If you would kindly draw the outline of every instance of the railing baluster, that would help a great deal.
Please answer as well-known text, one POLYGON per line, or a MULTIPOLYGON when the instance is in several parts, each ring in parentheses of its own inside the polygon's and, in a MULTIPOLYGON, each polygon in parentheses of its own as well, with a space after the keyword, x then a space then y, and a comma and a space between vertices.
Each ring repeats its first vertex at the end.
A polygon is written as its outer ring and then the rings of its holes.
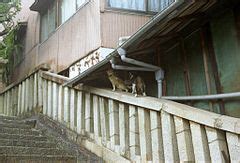
POLYGON ((21 104, 22 100, 21 102, 22 92, 22 84, 19 84, 18 89, 18 96, 17 109, 17 115, 20 115, 21 113, 21 104))
POLYGON ((26 79, 25 92, 25 113, 29 111, 29 78, 26 79))
POLYGON ((57 110, 58 118, 58 122, 62 122, 63 118, 63 107, 64 109, 63 104, 63 89, 62 85, 59 85, 58 94, 58 109, 57 107, 58 111, 57 110))
POLYGON ((161 120, 160 117, 159 112, 154 111, 150 111, 151 129, 152 148, 152 161, 155 163, 160 162, 164 162, 163 141, 162 136, 161 120))
POLYGON ((53 110, 52 108, 53 112, 53 119, 56 120, 57 120, 58 116, 57 113, 58 115, 58 88, 56 83, 54 82, 52 85, 52 106, 53 110))
POLYGON ((117 103, 110 99, 108 100, 109 112, 109 118, 110 136, 111 148, 112 150, 119 151, 119 150, 116 145, 120 145, 119 138, 119 118, 118 107, 117 103))
POLYGON ((75 130, 75 125, 76 111, 75 113, 76 109, 76 99, 75 95, 76 97, 75 92, 75 91, 76 90, 72 89, 70 91, 70 128, 73 130, 75 130))
POLYGON ((25 102, 26 92, 25 94, 26 90, 26 85, 24 80, 22 83, 22 91, 23 89, 22 94, 22 100, 21 113, 22 115, 25 111, 25 106, 26 106, 25 102))
POLYGON ((119 128, 120 144, 120 152, 121 154, 126 156, 129 157, 129 151, 130 153, 129 148, 129 111, 127 107, 123 103, 119 103, 119 128))
POLYGON ((179 157, 178 152, 176 135, 174 123, 173 118, 171 115, 164 111, 161 111, 162 130, 163 142, 164 150, 164 154, 165 162, 179 162, 179 157))
POLYGON ((48 97, 47 106, 48 110, 47 111, 47 115, 50 117, 52 117, 52 111, 53 113, 52 109, 53 111, 52 104, 52 82, 50 81, 47 82, 48 87, 48 91, 47 95, 48 97))
POLYGON ((84 115, 84 105, 83 92, 78 91, 77 94, 77 132, 80 134, 82 134, 84 123, 84 119, 85 121, 84 117, 85 113, 84 115))
POLYGON ((143 108, 138 107, 140 108, 136 109, 138 110, 139 130, 140 146, 141 157, 141 161, 145 162, 150 161, 152 160, 152 156, 151 139, 150 122, 150 115, 149 111, 148 111, 143 108))
POLYGON ((129 139, 130 153, 130 157, 132 160, 139 161, 140 157, 140 150, 139 143, 140 145, 139 138, 139 129, 138 118, 138 114, 135 106, 130 105, 129 108, 129 139))
POLYGON ((39 73, 37 75, 37 87, 38 85, 37 92, 37 98, 38 96, 37 101, 37 102, 35 107, 41 107, 39 108, 43 107, 43 80, 39 73))
POLYGON ((69 125, 70 119, 70 115, 69 111, 70 113, 69 107, 70 103, 69 98, 69 88, 68 87, 64 87, 64 113, 63 118, 64 116, 64 121, 67 125, 69 128, 70 123, 69 125))
POLYGON ((48 105, 47 107, 48 102, 47 104, 48 98, 47 92, 48 92, 47 80, 43 80, 43 114, 46 115, 47 115, 47 113, 48 107, 47 109, 48 105))
POLYGON ((28 101, 29 105, 29 109, 31 112, 33 108, 34 94, 34 89, 33 91, 34 83, 34 76, 30 76, 29 83, 29 100, 28 101))
POLYGON ((213 128, 207 127, 205 127, 207 135, 209 147, 210 153, 211 161, 214 162, 222 163, 229 162, 228 159, 229 159, 227 146, 225 138, 225 135, 223 131, 217 130, 213 128))
POLYGON ((85 93, 85 131, 89 133, 91 132, 91 118, 92 120, 91 113, 91 108, 92 110, 91 105, 91 97, 90 93, 85 93))
POLYGON ((4 113, 6 116, 7 112, 7 108, 8 110, 7 105, 7 92, 5 92, 4 95, 4 113))
POLYGON ((100 112, 99 101, 98 96, 94 95, 93 96, 93 105, 94 121, 94 131, 95 139, 99 144, 99 138, 101 134, 100 135, 101 130, 100 125, 100 112))
POLYGON ((106 122, 107 120, 105 112, 106 103, 104 98, 103 97, 99 97, 100 108, 100 112, 101 126, 102 143, 103 145, 107 145, 107 139, 108 133, 107 128, 107 124, 106 122))
POLYGON ((35 75, 34 73, 33 80, 33 107, 36 108, 37 106, 37 102, 38 100, 37 101, 38 97, 38 91, 37 78, 38 78, 36 73, 35 75))
POLYGON ((0 97, 0 114, 3 114, 4 112, 4 97, 3 93, 0 97))
POLYGON ((235 163, 239 163, 240 161, 240 135, 235 134, 228 132, 227 131, 226 136, 227 141, 230 157, 230 162, 235 163))
POLYGON ((177 137, 178 149, 180 162, 194 162, 194 156, 193 149, 192 140, 189 123, 188 121, 183 119, 179 117, 174 116, 174 120, 176 132, 177 137))
POLYGON ((11 100, 10 102, 11 98, 10 100, 11 92, 11 90, 7 91, 7 113, 6 111, 7 114, 5 115, 10 115, 11 111, 12 107, 11 109, 11 100))
POLYGON ((13 116, 17 116, 17 99, 18 91, 17 93, 18 89, 19 88, 15 87, 13 89, 13 104, 12 102, 13 108, 13 116))
POLYGON ((191 130, 192 138, 194 153, 195 160, 201 162, 210 162, 210 154, 207 139, 206 133, 204 127, 196 123, 192 122, 190 122, 190 126, 191 130))

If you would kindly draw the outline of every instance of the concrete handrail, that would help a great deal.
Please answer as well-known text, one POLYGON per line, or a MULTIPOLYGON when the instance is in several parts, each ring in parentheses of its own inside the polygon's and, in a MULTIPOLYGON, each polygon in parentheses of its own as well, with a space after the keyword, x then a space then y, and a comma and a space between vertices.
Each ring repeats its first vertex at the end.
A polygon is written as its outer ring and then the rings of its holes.
MULTIPOLYGON (((240 134, 240 119, 219 114, 199 109, 189 106, 175 102, 157 98, 149 97, 136 97, 129 93, 123 92, 113 91, 106 89, 96 88, 88 86, 78 86, 74 88, 100 96, 118 101, 129 104, 144 108, 149 109, 156 111, 160 111, 163 110, 173 115, 207 126, 235 133, 240 134)), ((47 72, 42 72, 42 77, 49 80, 54 81, 58 81, 59 84, 62 84, 69 79, 68 78, 54 75, 53 73, 47 72)))
MULTIPOLYGON (((240 130, 240 119, 234 118, 202 110, 167 100, 149 97, 136 97, 129 93, 118 92, 81 85, 72 88, 61 85, 70 78, 47 72, 38 71, 11 88, 0 95, 0 114, 14 116, 31 115, 33 112, 40 113, 65 126, 79 135, 88 138, 80 141, 81 145, 92 152, 110 162, 128 162, 132 161, 139 162, 145 162, 149 161, 156 162, 185 162, 192 162, 196 161, 203 162, 240 162, 240 144, 239 140, 240 130)), ((77 141, 74 137, 72 141, 77 141)))

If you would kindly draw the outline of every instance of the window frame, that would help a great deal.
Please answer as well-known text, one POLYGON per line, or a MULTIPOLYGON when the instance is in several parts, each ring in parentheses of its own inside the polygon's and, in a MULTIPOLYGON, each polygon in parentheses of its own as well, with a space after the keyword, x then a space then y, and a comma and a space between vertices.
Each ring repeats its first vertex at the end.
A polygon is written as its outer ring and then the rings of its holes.
POLYGON ((124 12, 138 13, 143 14, 154 15, 159 12, 162 12, 160 11, 152 11, 148 10, 149 5, 149 1, 148 0, 144 0, 145 6, 145 11, 140 10, 128 9, 123 8, 111 7, 107 4, 109 4, 109 0, 104 0, 105 2, 105 6, 104 6, 106 10, 120 11, 121 13, 121 11, 124 12))
MULTIPOLYGON (((42 43, 44 42, 56 32, 60 26, 64 24, 70 19, 82 8, 88 3, 89 3, 89 0, 84 0, 84 3, 83 3, 79 6, 78 7, 77 0, 73 0, 75 1, 75 10, 74 12, 69 18, 62 22, 62 18, 61 7, 62 0, 54 0, 54 2, 50 4, 47 8, 48 9, 43 10, 40 14, 40 26, 39 39, 40 43, 42 43), (49 22, 49 11, 52 6, 55 6, 56 9, 55 14, 55 28, 54 30, 50 32, 49 31, 46 33, 48 33, 46 38, 42 38, 42 16, 45 14, 47 14, 47 18, 49 22)), ((46 29, 48 30, 50 29, 46 29)))

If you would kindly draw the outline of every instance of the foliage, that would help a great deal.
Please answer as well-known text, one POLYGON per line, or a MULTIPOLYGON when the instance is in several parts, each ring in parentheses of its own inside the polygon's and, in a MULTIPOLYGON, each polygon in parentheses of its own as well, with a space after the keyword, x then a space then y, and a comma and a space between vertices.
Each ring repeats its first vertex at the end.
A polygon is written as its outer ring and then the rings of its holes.
POLYGON ((1 36, 3 40, 0 44, 0 57, 5 58, 3 59, 8 59, 8 63, 5 67, 3 78, 6 84, 9 80, 10 68, 12 67, 13 59, 13 54, 19 54, 20 50, 21 50, 21 46, 19 43, 19 38, 17 38, 17 32, 19 29, 19 27, 14 19, 16 15, 20 9, 20 4, 19 0, 4 0, 0 2, 0 24, 2 29, 0 33, 0 38, 1 36))
POLYGON ((19 10, 20 12, 20 4, 19 0, 2 0, 4 1, 0 2, 0 23, 3 29, 0 33, 0 36, 4 36, 13 29, 15 25, 14 20, 15 17, 18 12, 19 10))

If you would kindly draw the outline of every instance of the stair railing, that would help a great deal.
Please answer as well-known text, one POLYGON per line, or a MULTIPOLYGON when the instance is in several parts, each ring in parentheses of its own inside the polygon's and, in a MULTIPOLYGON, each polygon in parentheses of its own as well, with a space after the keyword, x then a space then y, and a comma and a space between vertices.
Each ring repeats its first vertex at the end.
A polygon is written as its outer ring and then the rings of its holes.
MULTIPOLYGON (((87 137, 88 141, 92 142, 98 146, 105 148, 132 161, 139 161, 144 162, 148 161, 157 162, 182 162, 186 161, 205 162, 240 162, 240 119, 226 116, 194 108, 189 106, 166 100, 148 97, 135 97, 131 94, 86 86, 81 85, 73 88, 67 87, 63 87, 62 84, 69 79, 49 72, 39 71, 30 76, 20 83, 2 93, 0 97, 1 113, 9 115, 23 115, 27 113, 40 112, 48 117, 65 125, 70 129, 83 136, 87 137)), ((85 142, 85 147, 93 152, 97 153, 98 151, 85 142)))

